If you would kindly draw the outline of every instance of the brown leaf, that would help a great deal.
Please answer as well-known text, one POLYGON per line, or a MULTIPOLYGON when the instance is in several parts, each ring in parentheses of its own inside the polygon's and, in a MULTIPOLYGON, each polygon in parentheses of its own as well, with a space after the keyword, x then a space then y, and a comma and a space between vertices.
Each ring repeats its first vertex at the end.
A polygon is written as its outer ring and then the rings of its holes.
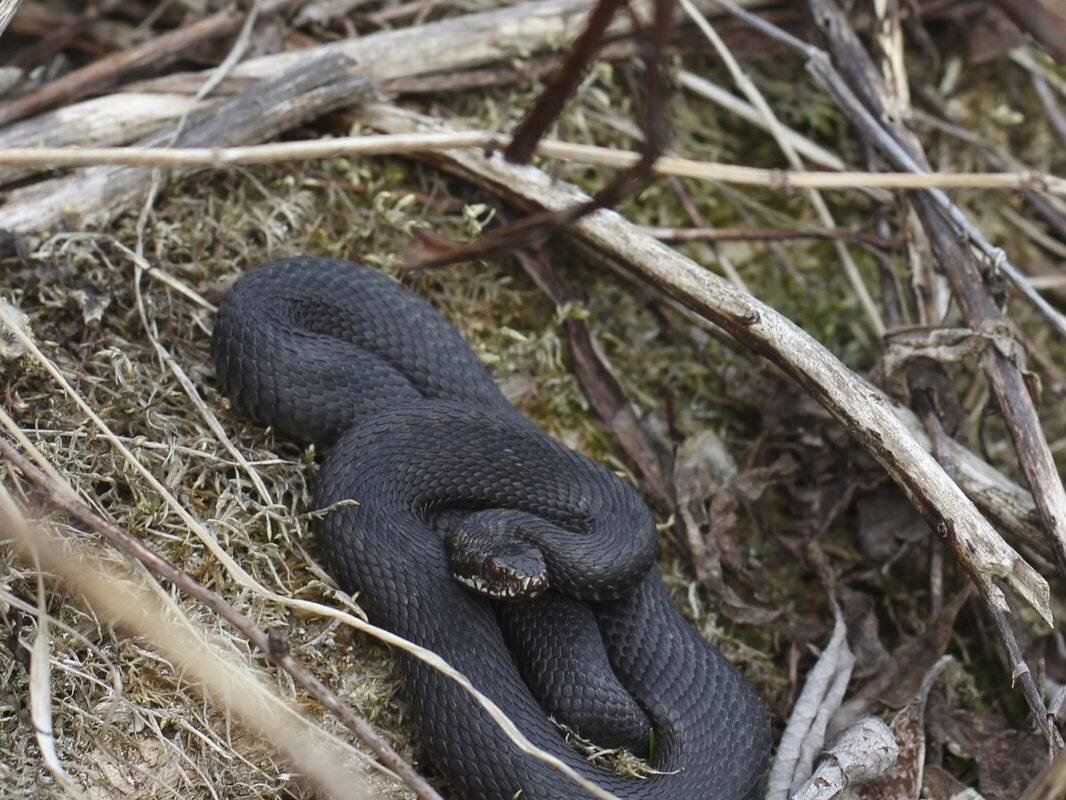
POLYGON ((847 624, 850 646, 856 658, 856 663, 853 673, 853 679, 865 679, 880 671, 890 655, 880 639, 878 631, 879 624, 875 608, 876 604, 872 595, 842 585, 839 590, 839 596, 847 624))
POLYGON ((936 740, 945 744, 952 753, 976 761, 979 789, 987 800, 1018 800, 1047 764, 1045 741, 1039 733, 1012 729, 1000 715, 948 708, 945 702, 934 698, 929 707, 929 734, 936 740))
POLYGON ((860 547, 864 555, 877 562, 882 563, 892 558, 897 552, 902 542, 920 541, 928 535, 929 527, 912 506, 896 488, 887 488, 861 498, 857 503, 859 524, 857 531, 860 547))
POLYGON ((943 670, 951 661, 950 656, 939 659, 924 677, 918 693, 895 717, 890 726, 897 743, 899 751, 895 764, 881 777, 862 786, 858 793, 861 800, 917 800, 922 786, 925 761, 925 711, 930 689, 943 670))
POLYGON ((1061 752, 1055 759, 1030 785, 1020 800, 1062 800, 1066 795, 1066 752, 1061 752))
POLYGON ((967 788, 950 773, 942 767, 935 765, 927 765, 924 774, 922 788, 924 797, 928 800, 950 800, 967 788))
POLYGON ((957 614, 972 592, 972 585, 968 585, 947 604, 922 635, 909 640, 896 648, 877 676, 864 685, 856 694, 841 707, 833 721, 833 727, 839 730, 865 714, 878 702, 893 708, 901 708, 915 696, 923 677, 945 651, 949 643, 957 614))

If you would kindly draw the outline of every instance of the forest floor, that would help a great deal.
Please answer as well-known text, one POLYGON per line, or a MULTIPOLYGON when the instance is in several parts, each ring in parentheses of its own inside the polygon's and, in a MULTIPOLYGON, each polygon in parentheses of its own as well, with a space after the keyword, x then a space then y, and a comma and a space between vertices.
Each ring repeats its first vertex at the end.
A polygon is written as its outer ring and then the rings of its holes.
MULTIPOLYGON (((842 604, 856 661, 847 698, 865 697, 887 721, 911 697, 935 658, 946 651, 955 661, 933 690, 927 711, 927 798, 951 797, 942 787, 973 786, 989 800, 1015 799, 1046 762, 1047 748, 995 645, 991 622, 962 573, 886 475, 802 390, 559 236, 547 246, 547 258, 584 301, 560 310, 511 255, 422 273, 402 270, 415 226, 461 241, 516 213, 490 193, 407 157, 339 158, 203 172, 165 183, 140 232, 137 206, 105 225, 71 225, 32 239, 28 249, 0 255, 0 291, 22 311, 42 352, 113 433, 256 581, 282 595, 333 604, 337 593, 317 567, 306 515, 319 453, 284 440, 233 411, 218 391, 208 352, 213 312, 140 267, 131 253, 140 239, 144 259, 213 305, 240 272, 280 256, 315 253, 370 263, 429 300, 456 325, 514 403, 549 434, 632 478, 635 472, 591 407, 571 366, 565 320, 581 318, 652 437, 676 457, 673 476, 709 510, 730 603, 700 580, 671 513, 662 512, 661 564, 678 607, 754 682, 770 710, 777 740, 807 673, 834 629, 827 580, 842 604), (179 366, 260 481, 256 484, 190 397, 171 362, 179 366), (709 452, 725 466, 705 484, 684 469, 709 452), (873 685, 889 673, 895 686, 873 685)), ((308 798, 313 792, 272 748, 199 694, 196 681, 82 601, 77 590, 49 580, 52 714, 59 760, 90 798, 308 798)), ((25 355, 0 362, 3 407, 68 481, 120 527, 146 540, 187 573, 220 594, 262 628, 283 628, 293 652, 435 784, 440 779, 419 748, 388 647, 329 618, 285 608, 242 586, 135 471, 40 362, 25 355)), ((1053 136, 1023 69, 970 16, 928 22, 926 51, 908 50, 908 69, 974 140, 966 142, 937 126, 930 105, 912 123, 937 169, 956 172, 988 170, 983 142, 1033 169, 1066 173, 1066 150, 1053 136)), ((878 377, 884 353, 828 239, 676 242, 675 246, 711 270, 727 261, 754 295, 787 316, 858 373, 878 377)), ((7 646, 0 648, 0 783, 5 799, 60 796, 42 762, 30 720, 30 646, 36 627, 37 570, 11 548, 0 548, 0 617, 7 646)), ((632 223, 661 229, 812 229, 820 225, 803 193, 661 177, 617 208, 632 223)), ((682 70, 730 87, 729 71, 707 53, 684 47, 669 58, 675 81, 667 100, 672 152, 694 159, 771 167, 785 164, 771 136, 677 84, 682 70)), ((735 51, 784 124, 854 166, 868 158, 832 101, 807 77, 799 57, 752 42, 735 51)), ((594 65, 551 133, 555 139, 633 150, 640 144, 633 96, 642 72, 633 58, 594 65)), ((1033 275, 1059 276, 1047 298, 1062 305, 1065 244, 1042 227, 1016 192, 978 190, 951 193, 980 229, 1033 275)), ((1041 420, 1061 473, 1066 465, 1066 346, 1028 304, 1014 296, 1007 307, 1041 380, 1041 420)), ((475 129, 512 130, 540 87, 531 83, 400 97, 401 104, 475 129)), ((950 374, 962 407, 957 439, 1024 486, 1008 435, 982 373, 960 364, 950 374)), ((193 620, 326 730, 342 738, 344 727, 217 616, 168 587, 163 590, 193 620)), ((1012 622, 1024 653, 1046 688, 1066 683, 1066 644, 1019 606, 1012 622)), ((894 221, 887 242, 850 246, 866 284, 880 301, 886 262, 904 294, 910 278, 894 221)), ((860 191, 824 192, 839 229, 885 238, 874 223, 897 212, 860 191)), ((371 2, 352 17, 361 31, 470 12, 470 3, 426 3, 428 17, 388 22, 389 3, 371 2)), ((551 161, 550 173, 592 192, 607 180, 604 169, 551 161)), ((344 114, 333 114, 284 135, 288 140, 359 132, 344 114)), ((376 768, 363 767, 375 797, 409 796, 409 791, 376 768)), ((98 541, 85 546, 118 571, 145 579, 98 541)), ((72 519, 51 515, 52 530, 85 537, 72 519)), ((1053 607, 1060 620, 1066 611, 1053 583, 1053 607)))

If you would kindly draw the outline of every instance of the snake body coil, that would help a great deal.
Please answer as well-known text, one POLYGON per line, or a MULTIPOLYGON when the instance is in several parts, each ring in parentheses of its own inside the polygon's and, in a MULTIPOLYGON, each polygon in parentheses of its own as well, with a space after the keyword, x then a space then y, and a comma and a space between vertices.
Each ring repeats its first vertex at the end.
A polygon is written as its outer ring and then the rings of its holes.
MULTIPOLYGON (((759 792, 769 741, 766 713, 752 688, 715 648, 700 637, 671 604, 654 561, 655 533, 652 517, 640 497, 613 473, 547 437, 511 406, 456 330, 427 303, 370 268, 331 259, 292 257, 255 269, 235 283, 220 307, 212 344, 219 381, 238 408, 288 436, 332 445, 316 481, 316 509, 354 498, 315 522, 321 557, 344 589, 357 593, 374 622, 441 655, 503 709, 530 740, 622 799, 753 800, 759 792), (515 527, 545 563, 551 588, 540 599, 509 605, 493 602, 459 583, 448 568, 448 533, 459 520, 484 518, 486 527, 515 527), (590 765, 566 743, 547 712, 604 740, 638 741, 655 728, 654 768, 664 772, 643 780, 626 778, 590 765)), ((460 797, 487 800, 549 800, 585 796, 583 791, 556 770, 522 753, 459 685, 417 660, 403 655, 407 691, 427 748, 460 797)))

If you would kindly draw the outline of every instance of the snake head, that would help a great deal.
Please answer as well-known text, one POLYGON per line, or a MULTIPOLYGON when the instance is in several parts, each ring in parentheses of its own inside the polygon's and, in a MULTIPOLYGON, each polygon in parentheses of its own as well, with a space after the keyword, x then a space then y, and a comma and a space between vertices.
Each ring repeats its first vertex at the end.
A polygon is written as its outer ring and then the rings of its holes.
POLYGON ((476 514, 463 522, 447 538, 449 563, 452 574, 457 581, 490 599, 510 601, 530 600, 542 594, 548 587, 548 573, 544 558, 537 547, 511 535, 507 529, 497 525, 486 525, 480 515, 476 514))

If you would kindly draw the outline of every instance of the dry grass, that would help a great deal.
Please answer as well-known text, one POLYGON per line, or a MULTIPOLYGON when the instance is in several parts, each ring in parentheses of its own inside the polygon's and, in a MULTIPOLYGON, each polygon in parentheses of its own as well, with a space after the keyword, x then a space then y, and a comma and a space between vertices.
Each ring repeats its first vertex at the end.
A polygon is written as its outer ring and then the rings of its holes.
MULTIPOLYGON (((205 521, 227 552, 259 582, 279 593, 329 603, 335 595, 310 561, 315 549, 304 517, 316 454, 277 438, 229 410, 216 389, 208 356, 211 312, 158 281, 143 281, 144 304, 162 344, 191 379, 260 480, 273 505, 266 505, 249 476, 194 409, 172 371, 160 363, 137 311, 134 264, 114 242, 136 243, 135 213, 108 230, 50 239, 26 263, 4 262, 6 291, 24 311, 41 346, 96 411, 187 509, 205 521)), ((310 252, 361 260, 393 274, 415 224, 458 238, 473 235, 492 217, 492 201, 429 170, 397 159, 337 160, 196 176, 165 189, 146 227, 144 254, 151 263, 213 302, 240 271, 277 256, 310 252)), ((300 798, 310 793, 270 749, 205 701, 164 659, 111 627, 53 584, 49 609, 59 623, 52 628, 53 711, 59 757, 92 798, 300 798)), ((386 649, 324 618, 291 613, 240 588, 156 494, 138 479, 39 367, 23 359, 0 363, 4 404, 55 465, 96 505, 264 626, 282 626, 298 655, 432 778, 413 741, 413 727, 395 698, 397 677, 386 649)), ((549 433, 597 458, 613 461, 613 453, 567 366, 564 335, 554 308, 511 260, 406 277, 405 283, 438 305, 492 369, 508 396, 549 433)), ((669 396, 682 434, 714 428, 739 457, 759 437, 761 421, 723 386, 730 366, 751 369, 726 349, 693 336, 687 322, 652 309, 640 293, 561 246, 554 251, 565 275, 586 291, 593 329, 639 408, 660 418, 669 396)), ((869 368, 877 354, 854 297, 841 274, 830 244, 815 242, 770 247, 740 243, 721 245, 755 293, 795 319, 855 368, 869 368)), ((742 666, 779 711, 789 688, 784 643, 771 629, 734 626, 697 598, 690 569, 667 541, 662 561, 669 584, 701 630, 742 666)), ((679 91, 671 102, 676 152, 689 157, 770 166, 781 163, 772 139, 679 91)), ((0 778, 5 799, 58 796, 42 769, 23 705, 29 675, 8 651, 0 649, 0 778)), ((632 148, 631 97, 622 69, 600 64, 591 72, 557 134, 569 140, 632 148)), ((786 77, 797 69, 786 63, 755 66, 752 73, 781 119, 854 162, 861 164, 828 100, 786 77)), ((813 219, 799 196, 686 183, 693 200, 712 226, 810 224, 813 219)), ((1062 172, 1036 126, 1024 127, 1000 107, 1010 95, 983 88, 963 95, 959 106, 972 130, 1004 145, 1039 169, 1062 172)), ((532 87, 442 96, 450 111, 485 127, 506 128, 530 105, 532 87)), ((771 565, 773 580, 760 600, 790 613, 813 602, 799 565, 768 540, 751 540, 753 557, 771 565)), ((9 623, 25 620, 21 640, 32 640, 33 621, 4 598, 34 602, 35 575, 0 547, 0 611, 9 623)), ((661 227, 689 224, 676 194, 659 181, 621 209, 633 221, 661 227)), ((208 627, 331 732, 340 728, 322 709, 304 700, 215 619, 178 598, 188 615, 208 627)), ((978 223, 1025 259, 1038 251, 1000 218, 997 207, 1015 200, 990 194, 965 198, 978 223)), ((859 225, 869 217, 867 200, 842 194, 826 196, 840 225, 859 225)), ((581 165, 560 165, 559 174, 592 190, 604 184, 605 173, 581 165)), ((1048 439, 1066 438, 1066 412, 1047 413, 1048 439)), ((978 168, 966 148, 957 148, 940 167, 978 168)), ((855 256, 870 285, 877 285, 872 259, 858 248, 855 256)), ((923 618, 903 595, 892 603, 902 617, 923 618)), ((1040 339, 1043 326, 1018 307, 1022 327, 1040 339)), ((971 689, 986 699, 1005 685, 997 678, 971 689)), ((404 794, 385 778, 375 777, 382 798, 404 794)), ((714 75, 711 66, 686 59, 686 69, 714 75)), ((1004 438, 993 422, 986 435, 994 446, 1004 438)), ((855 553, 845 542, 838 553, 846 565, 855 553)), ((1051 357, 1066 360, 1061 344, 1051 346, 1051 357)))

